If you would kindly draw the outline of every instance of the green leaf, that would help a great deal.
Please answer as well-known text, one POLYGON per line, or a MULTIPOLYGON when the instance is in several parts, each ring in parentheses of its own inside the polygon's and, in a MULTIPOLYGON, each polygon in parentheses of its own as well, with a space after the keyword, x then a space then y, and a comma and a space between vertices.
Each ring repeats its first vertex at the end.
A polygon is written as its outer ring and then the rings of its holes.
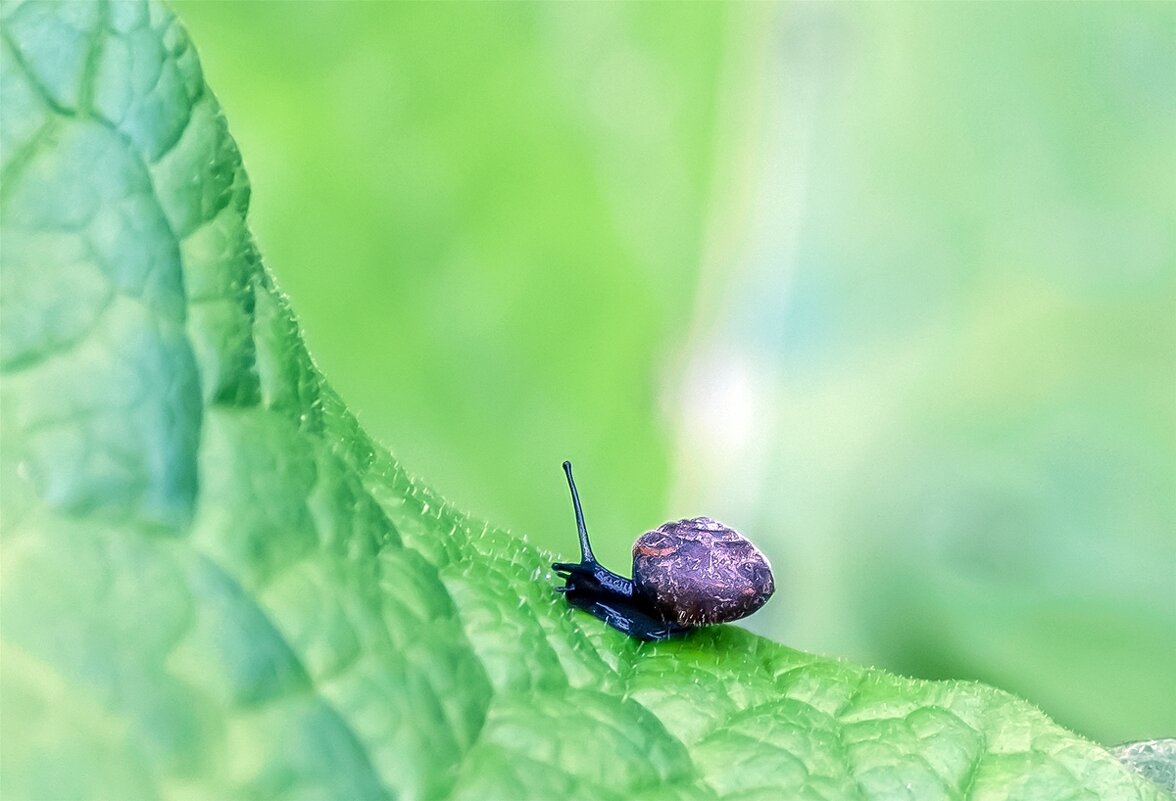
MULTIPOLYGON (((0 793, 6 798, 316 798, 497 799, 755 798, 1158 799, 1161 793, 1101 748, 1060 728, 1024 701, 975 683, 921 682, 798 652, 727 626, 674 642, 641 645, 566 607, 551 590, 550 555, 460 513, 419 483, 368 438, 319 375, 302 345, 295 319, 263 267, 245 224, 249 190, 239 156, 185 34, 165 8, 155 3, 27 3, 3 6, 0 300, 0 431, 0 571, 0 793)), ((553 465, 550 492, 563 489, 553 465)))

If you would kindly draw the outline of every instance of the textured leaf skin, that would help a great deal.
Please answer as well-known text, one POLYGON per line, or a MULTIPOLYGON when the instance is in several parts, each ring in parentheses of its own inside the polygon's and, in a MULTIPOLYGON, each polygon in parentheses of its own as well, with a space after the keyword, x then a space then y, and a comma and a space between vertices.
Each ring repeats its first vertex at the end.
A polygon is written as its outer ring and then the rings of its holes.
POLYGON ((238 154, 188 40, 167 9, 155 3, 25 3, 3 5, 0 315, 0 488, 4 514, 0 523, 0 794, 5 798, 757 799, 1158 799, 1161 793, 1099 747, 1068 733, 1025 702, 986 686, 916 681, 800 653, 728 626, 674 642, 639 644, 568 608, 551 592, 550 555, 460 514, 410 477, 362 432, 308 359, 291 312, 264 270, 245 224, 249 189, 238 154))

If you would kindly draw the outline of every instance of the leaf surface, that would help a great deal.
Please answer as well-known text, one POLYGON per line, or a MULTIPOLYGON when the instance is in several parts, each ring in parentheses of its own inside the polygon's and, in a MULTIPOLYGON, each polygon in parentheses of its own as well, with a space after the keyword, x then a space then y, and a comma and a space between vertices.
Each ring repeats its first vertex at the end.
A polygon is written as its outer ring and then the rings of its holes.
POLYGON ((0 793, 10 798, 122 798, 695 799, 740 798, 1157 799, 1160 793, 1102 749, 1056 726, 1030 705, 988 686, 916 681, 795 651, 728 626, 670 643, 639 644, 566 607, 551 590, 550 555, 460 513, 418 482, 367 437, 315 369, 301 341, 295 318, 263 267, 246 225, 249 189, 239 156, 185 32, 159 3, 24 3, 2 6, 2 190, 0 536, 0 691, 0 793))

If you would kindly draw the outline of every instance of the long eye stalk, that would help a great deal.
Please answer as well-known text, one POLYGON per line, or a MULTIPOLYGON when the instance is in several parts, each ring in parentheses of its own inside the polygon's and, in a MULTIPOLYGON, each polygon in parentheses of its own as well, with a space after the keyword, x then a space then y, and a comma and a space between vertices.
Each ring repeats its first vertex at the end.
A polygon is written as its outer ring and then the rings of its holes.
POLYGON ((602 620, 612 627, 641 640, 659 640, 687 633, 694 627, 667 619, 664 613, 651 605, 648 599, 636 594, 634 581, 609 570, 596 561, 590 544, 579 496, 573 479, 571 462, 566 460, 563 464, 573 502, 581 550, 581 563, 552 563, 552 569, 565 581, 564 585, 555 588, 571 606, 581 609, 602 620))
POLYGON ((583 513, 577 490, 572 474, 572 466, 570 461, 564 461, 563 466, 571 493, 575 514, 583 562, 596 562, 590 543, 583 513))

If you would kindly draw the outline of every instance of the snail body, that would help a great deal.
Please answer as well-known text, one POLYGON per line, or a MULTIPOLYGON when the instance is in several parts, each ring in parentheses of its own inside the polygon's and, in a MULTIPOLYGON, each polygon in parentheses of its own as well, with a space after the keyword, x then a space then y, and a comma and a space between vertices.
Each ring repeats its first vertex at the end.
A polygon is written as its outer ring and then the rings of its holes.
POLYGON ((593 555, 569 461, 564 463, 577 521, 582 556, 580 563, 555 563, 552 567, 566 582, 557 588, 573 606, 589 612, 615 628, 642 640, 659 640, 688 633, 699 627, 738 620, 759 609, 774 592, 774 581, 768 560, 752 543, 736 531, 706 516, 669 522, 640 536, 633 546, 633 579, 628 579, 604 568, 593 555))

